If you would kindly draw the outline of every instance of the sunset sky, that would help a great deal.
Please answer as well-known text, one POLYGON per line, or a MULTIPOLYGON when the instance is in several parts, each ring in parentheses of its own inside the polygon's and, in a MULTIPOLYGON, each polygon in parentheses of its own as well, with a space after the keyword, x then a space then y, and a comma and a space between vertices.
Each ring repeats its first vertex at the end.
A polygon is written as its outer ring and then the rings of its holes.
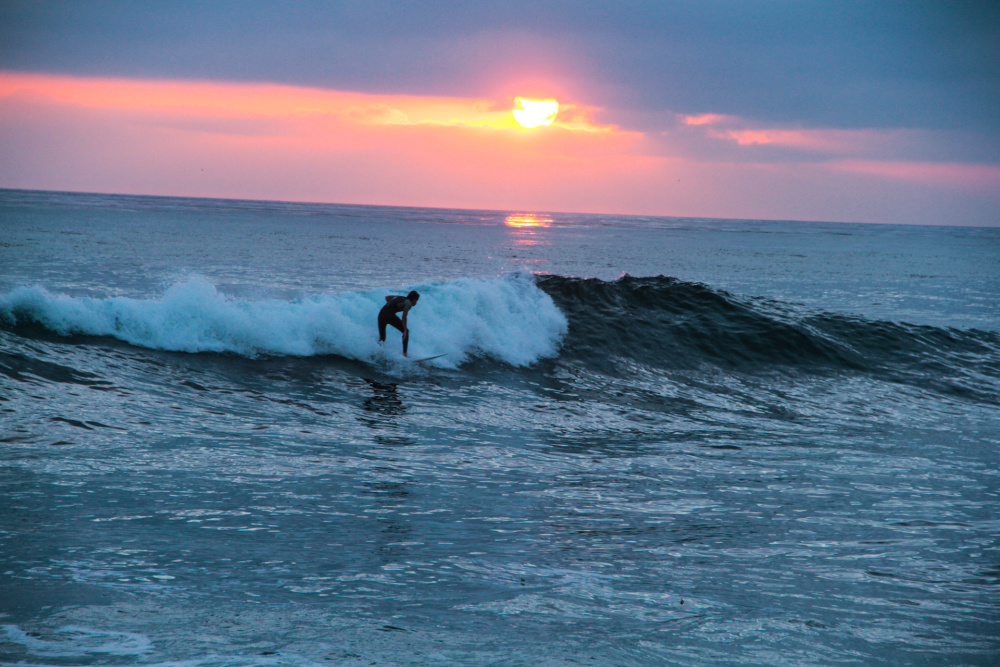
POLYGON ((813 2, 808 0, 640 2, 254 2, 66 2, 0 1, 0 187, 100 192, 396 205, 683 216, 938 224, 1000 225, 1000 2, 813 2), (559 101, 554 123, 527 130, 516 123, 512 112, 517 97, 559 101))

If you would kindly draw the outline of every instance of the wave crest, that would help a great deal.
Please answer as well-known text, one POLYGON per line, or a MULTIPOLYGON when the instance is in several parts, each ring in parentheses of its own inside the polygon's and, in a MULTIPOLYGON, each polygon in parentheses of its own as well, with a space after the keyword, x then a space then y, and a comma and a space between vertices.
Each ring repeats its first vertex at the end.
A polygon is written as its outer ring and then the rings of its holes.
MULTIPOLYGON (((385 349, 377 344, 377 315, 389 290, 310 296, 293 301, 233 299, 223 294, 207 279, 195 277, 169 287, 160 299, 70 297, 52 293, 40 287, 20 287, 0 296, 0 319, 7 325, 35 324, 60 335, 110 336, 137 346, 171 351, 230 353, 250 357, 265 355, 284 356, 336 355, 364 361, 397 354, 398 334, 391 330, 385 349)), ((410 317, 411 354, 418 356, 448 352, 447 363, 455 366, 471 356, 487 356, 520 367, 558 353, 559 342, 567 327, 566 319, 546 293, 539 289, 529 275, 512 274, 493 280, 464 279, 413 286, 423 295, 410 317)))

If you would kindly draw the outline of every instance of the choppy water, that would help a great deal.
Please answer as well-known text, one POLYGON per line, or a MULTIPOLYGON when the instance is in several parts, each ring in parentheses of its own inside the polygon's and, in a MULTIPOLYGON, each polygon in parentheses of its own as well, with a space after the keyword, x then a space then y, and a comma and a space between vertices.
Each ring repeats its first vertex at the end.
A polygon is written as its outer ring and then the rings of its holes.
POLYGON ((1000 230, 554 215, 237 202, 0 191, 0 662, 31 665, 749 665, 996 664, 1000 656, 998 502, 1000 463, 1000 230), (402 360, 395 331, 384 348, 376 345, 375 316, 385 293, 422 292, 411 317, 413 355, 448 354, 423 366, 402 360))

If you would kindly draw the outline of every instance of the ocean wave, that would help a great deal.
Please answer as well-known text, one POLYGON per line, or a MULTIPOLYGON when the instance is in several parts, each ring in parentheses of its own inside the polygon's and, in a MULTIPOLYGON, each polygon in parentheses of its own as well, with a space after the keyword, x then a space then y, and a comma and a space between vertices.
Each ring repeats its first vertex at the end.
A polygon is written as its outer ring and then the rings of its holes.
POLYGON ((619 360, 628 359, 649 367, 673 370, 712 368, 738 372, 846 372, 868 374, 887 380, 990 403, 1000 403, 1000 334, 986 331, 950 329, 871 320, 858 316, 817 311, 765 299, 740 297, 703 285, 662 276, 638 278, 625 276, 613 282, 549 275, 538 278, 538 285, 550 295, 569 320, 569 330, 563 342, 562 357, 600 368, 604 372, 614 375, 619 360))
MULTIPOLYGON (((390 328, 387 344, 378 346, 376 320, 388 290, 309 296, 294 301, 234 299, 220 292, 212 283, 201 277, 193 277, 168 288, 160 299, 70 297, 52 293, 38 286, 17 288, 0 295, 0 321, 5 327, 38 326, 60 335, 109 336, 137 346, 170 351, 230 353, 248 357, 334 355, 367 362, 400 356, 399 334, 390 328)), ((441 361, 454 367, 470 357, 487 357, 520 367, 557 353, 568 322, 547 294, 538 288, 529 275, 511 274, 492 280, 463 279, 410 286, 398 291, 418 290, 422 296, 410 319, 412 356, 448 353, 441 361)))
MULTIPOLYGON (((856 373, 976 401, 1000 404, 1000 335, 994 332, 950 329, 873 320, 847 314, 830 313, 765 299, 738 296, 703 285, 661 276, 608 281, 518 273, 490 280, 462 279, 409 286, 396 291, 418 290, 423 295, 411 318, 411 356, 418 357, 447 353, 434 364, 455 368, 471 359, 490 360, 522 368, 556 356, 564 362, 582 364, 613 377, 630 373, 630 363, 667 372, 708 370, 729 373, 856 373)), ((224 294, 204 278, 194 277, 172 286, 158 299, 70 297, 35 287, 21 287, 0 295, 0 326, 22 333, 33 326, 61 336, 109 336, 136 346, 169 351, 229 353, 246 357, 334 355, 367 363, 401 360, 400 334, 391 328, 386 345, 377 344, 376 316, 390 290, 307 296, 293 301, 237 299, 224 294)))

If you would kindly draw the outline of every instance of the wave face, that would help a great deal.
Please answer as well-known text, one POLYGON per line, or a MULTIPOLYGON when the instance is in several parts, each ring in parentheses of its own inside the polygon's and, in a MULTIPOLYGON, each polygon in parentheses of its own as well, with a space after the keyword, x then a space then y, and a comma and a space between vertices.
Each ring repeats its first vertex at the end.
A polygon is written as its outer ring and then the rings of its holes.
POLYGON ((617 361, 623 359, 660 369, 679 370, 712 368, 741 372, 867 372, 884 379, 992 403, 1000 403, 1000 336, 991 332, 950 329, 868 320, 861 317, 810 311, 764 299, 739 298, 704 285, 685 282, 667 277, 635 278, 627 276, 613 282, 545 275, 537 281, 567 316, 570 324, 561 354, 614 374, 617 361))
MULTIPOLYGON (((70 297, 51 293, 39 287, 20 287, 0 296, 0 319, 6 326, 38 326, 60 335, 110 336, 137 346, 168 351, 230 353, 249 357, 335 355, 367 362, 401 354, 400 335, 390 327, 386 347, 377 345, 377 313, 384 304, 387 290, 306 297, 295 301, 252 301, 229 298, 204 278, 195 277, 170 287, 160 299, 70 297)), ((519 367, 556 354, 568 322, 549 297, 526 275, 514 274, 493 280, 464 279, 414 286, 423 295, 411 318, 411 356, 449 353, 441 362, 455 366, 471 356, 490 357, 519 367)), ((398 290, 404 295, 411 287, 398 290)))

